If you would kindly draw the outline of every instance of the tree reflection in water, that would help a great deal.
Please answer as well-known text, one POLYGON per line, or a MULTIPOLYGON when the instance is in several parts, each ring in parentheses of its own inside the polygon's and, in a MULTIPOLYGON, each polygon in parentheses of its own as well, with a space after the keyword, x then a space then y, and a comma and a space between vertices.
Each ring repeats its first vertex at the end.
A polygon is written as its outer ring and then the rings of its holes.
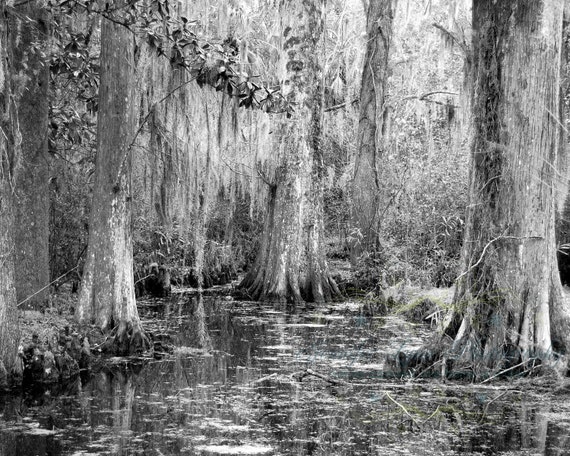
POLYGON ((508 383, 491 386, 445 385, 435 379, 411 382, 383 378, 382 369, 386 355, 406 346, 418 346, 428 334, 427 330, 390 317, 382 319, 363 317, 354 305, 338 305, 311 311, 302 308, 294 312, 251 303, 238 303, 181 294, 166 302, 154 301, 140 307, 144 322, 163 344, 174 344, 173 352, 160 359, 128 360, 115 358, 106 366, 70 384, 49 390, 29 390, 0 397, 0 455, 106 454, 112 455, 151 454, 282 454, 355 455, 408 453, 417 455, 494 454, 508 451, 508 455, 540 454, 557 455, 568 454, 567 424, 570 420, 570 402, 566 396, 548 399, 525 388, 517 389, 508 383))

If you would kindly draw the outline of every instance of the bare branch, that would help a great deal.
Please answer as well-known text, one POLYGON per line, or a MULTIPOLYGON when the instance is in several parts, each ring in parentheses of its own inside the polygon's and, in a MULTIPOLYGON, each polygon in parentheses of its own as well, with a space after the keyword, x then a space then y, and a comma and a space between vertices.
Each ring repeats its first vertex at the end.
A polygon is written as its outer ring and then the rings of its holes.
POLYGON ((324 109, 324 112, 330 112, 335 111, 339 109, 341 109, 345 107, 349 104, 351 105, 355 104, 359 102, 359 98, 353 99, 350 103, 346 102, 329 107, 324 109))
POLYGON ((456 105, 451 105, 448 103, 437 100, 429 99, 430 96, 438 94, 444 94, 456 96, 460 95, 456 92, 444 91, 431 91, 433 92, 428 92, 419 96, 414 95, 405 97, 399 101, 403 101, 412 100, 412 99, 431 103, 443 106, 451 106, 456 109, 460 109, 460 106, 456 105))
POLYGON ((456 92, 444 91, 431 91, 433 92, 428 92, 420 96, 419 100, 423 100, 432 95, 439 94, 445 94, 457 96, 460 95, 456 92))
POLYGON ((455 279, 455 282, 458 282, 462 277, 466 275, 475 268, 482 262, 486 252, 489 247, 494 243, 500 240, 543 240, 545 237, 537 236, 528 236, 524 237, 508 236, 501 235, 491 240, 485 245, 478 261, 461 274, 455 279))
POLYGON ((259 165, 256 165, 256 171, 260 179, 270 187, 274 187, 275 185, 265 174, 261 169, 259 165))
POLYGON ((431 24, 437 29, 441 31, 443 34, 445 36, 456 44, 462 51, 465 57, 468 57, 470 53, 469 51, 469 47, 465 41, 461 39, 452 32, 447 29, 441 25, 437 23, 431 24))

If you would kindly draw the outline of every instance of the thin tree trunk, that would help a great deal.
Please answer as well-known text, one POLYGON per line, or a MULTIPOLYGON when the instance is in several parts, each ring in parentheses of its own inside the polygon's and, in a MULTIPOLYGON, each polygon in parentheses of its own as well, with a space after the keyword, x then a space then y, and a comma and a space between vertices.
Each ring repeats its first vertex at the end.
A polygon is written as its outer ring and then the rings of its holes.
POLYGON ((281 63, 283 93, 295 107, 295 112, 279 119, 278 132, 280 165, 275 174, 275 180, 271 192, 261 247, 255 262, 242 284, 253 299, 274 302, 288 302, 300 303, 304 300, 320 302, 330 299, 340 292, 330 276, 325 259, 323 245, 323 199, 322 180, 323 174, 322 153, 320 149, 323 96, 322 69, 318 59, 322 52, 321 45, 324 27, 324 5, 323 1, 307 2, 299 0, 288 0, 281 3, 280 11, 282 32, 281 63))
POLYGON ((474 132, 470 181, 470 197, 462 257, 463 270, 456 289, 455 304, 463 316, 460 327, 449 331, 456 337, 452 348, 459 362, 475 363, 483 369, 498 369, 510 364, 537 358, 544 361, 550 360, 553 350, 567 353, 570 330, 567 305, 563 299, 556 260, 556 248, 554 235, 555 187, 559 135, 559 125, 556 118, 559 108, 559 73, 562 26, 561 4, 556 1, 519 0, 512 2, 496 2, 489 0, 475 0, 473 8, 473 21, 475 98, 473 104, 474 132))
MULTIPOLYGON (((310 174, 310 183, 307 187, 308 191, 305 195, 307 208, 305 212, 305 239, 306 263, 304 273, 302 292, 305 300, 312 302, 330 302, 340 292, 330 273, 324 253, 324 187, 325 169, 323 152, 322 148, 324 103, 324 79, 323 70, 318 58, 312 58, 307 61, 308 70, 314 75, 314 82, 315 88, 309 92, 310 120, 308 133, 310 174)), ((314 53, 324 52, 315 30, 313 37, 314 53)), ((319 18, 315 17, 315 29, 321 27, 320 33, 324 33, 324 21, 323 12, 321 12, 321 23, 316 22, 319 18)))
POLYGON ((16 187, 16 266, 16 286, 17 298, 25 307, 38 308, 48 301, 49 289, 49 199, 48 121, 48 89, 49 67, 36 47, 48 45, 48 13, 37 0, 26 2, 18 2, 15 7, 15 14, 11 15, 12 42, 14 57, 12 70, 15 76, 13 90, 17 101, 18 121, 22 139, 22 168, 18 175, 16 187))
POLYGON ((18 363, 17 350, 19 339, 18 314, 16 298, 15 277, 15 241, 14 236, 15 206, 14 189, 21 151, 20 146, 21 138, 18 131, 11 92, 10 73, 12 58, 8 45, 8 27, 5 12, 5 3, 0 3, 0 127, 2 134, 0 134, 0 264, 1 268, 0 281, 0 387, 5 387, 9 379, 9 374, 22 373, 18 363))
POLYGON ((378 0, 369 2, 367 17, 367 44, 363 70, 360 97, 360 111, 357 141, 357 152, 352 187, 352 224, 355 230, 351 244, 351 260, 354 264, 362 253, 376 250, 379 245, 379 208, 382 201, 381 162, 384 145, 384 119, 387 114, 385 103, 385 95, 388 76, 388 61, 392 35, 393 21, 398 0, 378 0))
POLYGON ((126 28, 103 18, 101 33, 101 80, 99 92, 99 107, 95 180, 89 230, 89 243, 76 316, 81 323, 94 323, 105 331, 115 330, 114 350, 122 355, 146 348, 147 341, 142 332, 135 299, 134 287, 131 224, 131 143, 134 137, 136 128, 134 37, 126 28))
POLYGON ((205 250, 207 239, 206 233, 209 214, 209 209, 211 197, 212 173, 212 168, 211 157, 212 151, 210 125, 210 115, 207 102, 204 102, 204 114, 206 121, 206 143, 205 148, 206 156, 205 165, 203 169, 196 171, 200 174, 198 190, 196 197, 195 208, 195 222, 193 226, 192 240, 194 255, 194 263, 193 267, 195 272, 199 290, 201 291, 204 286, 211 287, 211 280, 209 275, 205 284, 204 274, 210 274, 211 271, 205 267, 205 250))

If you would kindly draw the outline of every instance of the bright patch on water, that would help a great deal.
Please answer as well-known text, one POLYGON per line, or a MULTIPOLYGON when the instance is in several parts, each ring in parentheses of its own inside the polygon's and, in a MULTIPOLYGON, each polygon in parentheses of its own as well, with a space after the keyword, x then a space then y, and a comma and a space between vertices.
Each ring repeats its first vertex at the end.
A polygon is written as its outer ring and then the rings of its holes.
POLYGON ((196 447, 196 451, 207 453, 205 454, 220 455, 262 455, 269 454, 274 450, 270 447, 249 445, 231 446, 233 445, 212 445, 208 446, 200 446, 196 447))
POLYGON ((160 359, 129 361, 118 357, 105 368, 51 390, 19 391, 0 397, 0 455, 122 456, 127 455, 233 455, 327 456, 410 455, 417 456, 488 455, 517 456, 570 454, 569 424, 570 397, 544 389, 539 394, 513 383, 480 386, 442 383, 437 379, 401 379, 384 376, 388 355, 418 347, 431 335, 428 327, 408 323, 397 317, 370 318, 362 314, 359 303, 347 303, 286 312, 269 306, 205 299, 201 314, 196 311, 197 297, 179 295, 161 305, 141 306, 146 328, 172 349, 160 359))
POLYGON ((273 346, 264 346, 260 347, 261 349, 270 350, 284 351, 289 350, 293 350, 294 348, 293 346, 289 345, 275 345, 273 346))

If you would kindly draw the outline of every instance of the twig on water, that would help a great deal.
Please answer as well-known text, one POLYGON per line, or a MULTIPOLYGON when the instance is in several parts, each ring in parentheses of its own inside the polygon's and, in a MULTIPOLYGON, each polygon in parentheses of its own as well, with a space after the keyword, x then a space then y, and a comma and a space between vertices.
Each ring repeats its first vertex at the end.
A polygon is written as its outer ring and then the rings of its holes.
POLYGON ((512 391, 510 391, 508 390, 501 393, 491 400, 485 404, 482 415, 479 421, 480 422, 482 422, 487 413, 489 406, 495 401, 506 395, 512 391))
POLYGON ((391 396, 387 391, 384 391, 384 395, 392 402, 402 410, 418 428, 421 429, 421 427, 414 417, 412 416, 404 406, 393 398, 391 396))
POLYGON ((435 411, 427 418, 422 422, 422 426, 424 425, 439 412, 440 408, 440 406, 438 405, 435 411))
POLYGON ((532 361, 536 361, 538 359, 536 358, 531 358, 529 359, 509 368, 499 372, 496 374, 482 381, 480 384, 483 384, 490 381, 495 378, 518 367, 522 366, 532 361))
POLYGON ((314 371, 311 369, 307 369, 304 371, 298 372, 299 377, 299 381, 302 381, 302 379, 308 376, 313 376, 320 379, 325 381, 333 385, 347 385, 351 384, 341 380, 333 379, 327 376, 314 371))
POLYGON ((261 383, 272 378, 273 378, 277 377, 277 373, 273 373, 273 374, 268 375, 258 379, 252 382, 255 384, 261 383))

